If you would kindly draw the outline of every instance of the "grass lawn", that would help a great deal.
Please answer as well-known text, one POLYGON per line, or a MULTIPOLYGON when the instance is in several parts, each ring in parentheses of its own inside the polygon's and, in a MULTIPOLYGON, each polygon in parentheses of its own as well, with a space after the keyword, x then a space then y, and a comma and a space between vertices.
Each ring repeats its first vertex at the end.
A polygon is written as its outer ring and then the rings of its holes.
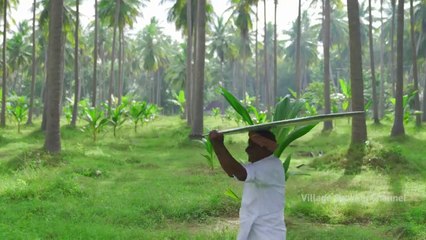
MULTIPOLYGON (((62 129, 62 156, 48 156, 41 150, 44 140, 43 133, 39 131, 39 123, 33 127, 24 126, 20 135, 14 125, 0 130, 0 239, 235 239, 238 229, 238 203, 224 194, 228 188, 241 195, 242 184, 226 176, 216 161, 213 171, 201 155, 204 151, 201 144, 187 139, 189 131, 185 123, 177 117, 162 116, 135 132, 130 124, 119 130, 116 139, 108 129, 99 135, 98 141, 94 143, 89 132, 68 128, 64 122, 62 129)), ((318 125, 312 132, 292 144, 282 156, 292 153, 293 158, 290 171, 309 175, 290 176, 286 188, 286 218, 288 239, 426 239, 426 147, 426 130, 413 128, 411 123, 406 126, 407 138, 389 139, 391 122, 378 126, 368 125, 369 142, 360 172, 352 175, 345 174, 346 160, 345 154, 350 140, 350 128, 346 119, 335 122, 335 130, 327 135, 321 133, 322 124, 318 125)), ((225 141, 237 159, 245 161, 246 135, 240 134, 227 137, 225 141)), ((205 127, 209 129, 235 127, 233 123, 206 116, 205 127)))

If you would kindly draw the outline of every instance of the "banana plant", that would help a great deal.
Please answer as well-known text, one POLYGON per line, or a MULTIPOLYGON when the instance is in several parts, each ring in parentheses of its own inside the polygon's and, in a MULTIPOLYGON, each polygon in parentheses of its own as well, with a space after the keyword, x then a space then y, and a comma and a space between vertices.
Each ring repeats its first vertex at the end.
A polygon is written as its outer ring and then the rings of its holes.
POLYGON ((125 106, 124 104, 120 104, 120 105, 113 109, 109 120, 113 127, 113 134, 115 138, 116 136, 116 129, 123 125, 126 120, 127 120, 126 115, 125 106))
POLYGON ((339 79, 340 87, 341 87, 341 91, 344 96, 344 99, 342 103, 342 110, 346 111, 349 109, 351 100, 352 93, 351 90, 351 85, 347 83, 346 82, 345 80, 341 79, 339 79))
POLYGON ((207 153, 208 154, 202 154, 202 156, 206 159, 208 164, 212 171, 214 168, 214 163, 215 157, 212 144, 209 138, 203 138, 203 139, 199 141, 202 143, 207 153))
MULTIPOLYGON (((411 120, 412 116, 410 112, 410 102, 412 102, 415 96, 418 91, 412 91, 412 92, 403 96, 403 103, 402 101, 403 108, 404 118, 403 116, 404 122, 406 124, 411 120)), ((392 98, 394 97, 390 98, 390 101, 395 107, 396 103, 396 98, 392 98)), ((414 112, 413 113, 414 115, 414 112)))
POLYGON ((168 101, 177 106, 178 106, 181 114, 181 119, 184 119, 185 117, 185 107, 186 101, 185 94, 184 90, 180 90, 178 94, 175 92, 173 92, 173 99, 169 99, 168 101))
POLYGON ((104 113, 101 109, 97 108, 90 107, 85 110, 85 116, 83 119, 88 122, 88 127, 91 132, 93 137, 93 141, 96 142, 97 138, 97 134, 101 132, 104 126, 108 125, 108 118, 104 117, 104 113))
POLYGON ((7 107, 7 110, 13 117, 16 121, 18 125, 18 133, 20 133, 21 126, 23 121, 25 120, 27 115, 28 107, 26 103, 26 100, 25 96, 22 96, 12 95, 9 100, 9 103, 7 107))
MULTIPOLYGON (((313 124, 295 127, 277 127, 272 130, 275 134, 278 145, 277 149, 275 150, 274 155, 279 158, 287 147, 294 141, 299 138, 303 136, 313 129, 318 123, 313 124)), ((301 113, 304 107, 304 103, 299 101, 291 101, 290 97, 286 96, 276 105, 275 110, 273 117, 273 121, 285 120, 295 118, 301 113)), ((283 163, 283 167, 285 172, 286 180, 288 179, 289 175, 294 173, 287 172, 289 168, 291 159, 291 155, 289 155, 283 163)))

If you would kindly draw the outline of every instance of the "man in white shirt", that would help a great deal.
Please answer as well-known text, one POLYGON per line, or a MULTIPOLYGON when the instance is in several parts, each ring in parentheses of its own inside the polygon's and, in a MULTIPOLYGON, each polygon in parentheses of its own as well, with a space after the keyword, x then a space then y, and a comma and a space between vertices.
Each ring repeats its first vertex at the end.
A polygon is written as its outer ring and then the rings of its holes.
POLYGON ((238 236, 238 240, 279 240, 286 239, 286 227, 284 221, 285 183, 285 179, 283 167, 281 161, 272 154, 277 146, 275 137, 270 131, 262 130, 249 133, 249 137, 248 146, 246 150, 249 160, 248 164, 242 165, 232 157, 228 150, 224 145, 224 135, 214 130, 210 132, 209 137, 211 141, 215 152, 224 171, 230 176, 244 182, 244 187, 242 201, 240 211, 240 228, 238 236))

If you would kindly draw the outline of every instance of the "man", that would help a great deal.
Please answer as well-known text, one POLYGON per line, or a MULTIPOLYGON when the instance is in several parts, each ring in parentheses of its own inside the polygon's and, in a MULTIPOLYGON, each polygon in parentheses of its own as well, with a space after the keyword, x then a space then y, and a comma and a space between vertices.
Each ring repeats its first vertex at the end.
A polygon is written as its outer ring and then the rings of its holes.
POLYGON ((249 133, 248 147, 245 150, 248 155, 249 164, 242 165, 232 156, 224 144, 224 135, 214 130, 209 133, 209 137, 212 143, 215 152, 224 171, 230 176, 244 182, 243 196, 240 211, 240 228, 238 236, 238 240, 282 240, 286 238, 286 227, 284 221, 285 178, 282 164, 280 160, 272 154, 277 146, 275 137, 270 131, 266 130, 255 131, 249 133))

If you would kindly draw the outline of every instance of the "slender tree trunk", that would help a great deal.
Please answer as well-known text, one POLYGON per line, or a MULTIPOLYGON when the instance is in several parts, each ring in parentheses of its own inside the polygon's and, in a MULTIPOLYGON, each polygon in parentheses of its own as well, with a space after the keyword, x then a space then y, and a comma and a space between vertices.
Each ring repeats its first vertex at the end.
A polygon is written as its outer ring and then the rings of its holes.
POLYGON ((277 99, 277 90, 278 86, 277 71, 277 10, 278 0, 275 0, 274 3, 274 79, 272 99, 271 103, 272 102, 275 106, 277 99))
POLYGON ((192 33, 193 41, 193 48, 192 53, 193 65, 191 69, 192 70, 191 75, 191 93, 190 97, 191 111, 191 118, 190 122, 192 127, 194 123, 195 113, 196 115, 194 108, 195 109, 194 105, 195 103, 196 89, 197 75, 196 77, 197 61, 196 53, 198 38, 197 40, 198 28, 198 23, 197 25, 198 17, 197 10, 199 2, 197 1, 196 0, 195 7, 195 11, 193 23, 195 23, 193 26, 193 35, 192 33))
POLYGON ((80 99, 80 89, 79 68, 79 0, 76 0, 76 15, 75 38, 74 61, 74 68, 75 84, 74 101, 72 117, 71 124, 72 127, 75 127, 78 115, 78 103, 80 99))
POLYGON ((266 13, 266 0, 264 0, 264 69, 265 95, 267 111, 268 115, 271 115, 271 106, 270 97, 268 93, 269 89, 269 85, 268 70, 269 69, 268 67, 267 42, 267 32, 266 13))
MULTIPOLYGON (((324 9, 323 14, 324 12, 323 25, 323 35, 324 65, 324 105, 325 103, 324 109, 324 113, 327 114, 331 113, 330 89, 330 15, 331 13, 330 0, 325 0, 324 9)), ((333 129, 332 121, 325 121, 322 132, 327 132, 333 129)))
POLYGON ((3 0, 4 5, 3 6, 3 43, 2 54, 3 68, 2 89, 2 101, 0 121, 0 126, 5 128, 6 124, 6 111, 7 83, 7 65, 6 58, 7 38, 6 39, 7 31, 7 12, 8 0, 3 0))
POLYGON ((95 18, 94 37, 94 41, 93 60, 94 58, 93 67, 93 74, 92 93, 92 107, 96 107, 97 83, 97 69, 98 49, 98 0, 95 0, 95 18))
POLYGON ((302 90, 301 68, 301 0, 299 0, 298 5, 298 9, 297 26, 297 30, 296 49, 296 82, 297 98, 300 98, 302 90))
POLYGON ((256 3, 256 21, 255 40, 255 75, 256 79, 255 80, 256 84, 255 91, 256 100, 255 104, 258 109, 260 105, 260 88, 259 69, 259 62, 258 55, 259 51, 258 46, 258 30, 259 32, 258 25, 258 10, 259 4, 257 0, 256 3))
POLYGON ((122 100, 122 92, 123 80, 122 75, 123 69, 123 57, 122 59, 123 51, 123 41, 124 33, 123 35, 124 30, 123 29, 119 29, 119 45, 118 62, 119 66, 118 73, 118 91, 117 95, 118 101, 118 105, 120 105, 122 100))
POLYGON ((243 78, 242 91, 242 95, 241 95, 245 103, 246 100, 245 95, 247 92, 247 72, 246 68, 247 48, 246 44, 247 42, 246 36, 243 36, 242 43, 243 41, 243 78))
POLYGON ((391 133, 392 137, 405 135, 405 132, 403 120, 404 115, 403 104, 403 44, 404 22, 404 0, 399 0, 398 3, 397 28, 397 77, 395 93, 395 97, 396 101, 395 106, 395 111, 394 122, 391 133))
POLYGON ((391 32, 391 39, 390 37, 391 51, 390 56, 391 56, 389 60, 391 64, 390 71, 389 69, 391 83, 392 89, 392 96, 395 96, 395 82, 396 82, 395 78, 396 74, 395 67, 395 62, 394 51, 395 53, 394 45, 395 25, 395 4, 396 0, 391 0, 392 12, 392 18, 391 23, 392 21, 391 32))
POLYGON ((372 21, 372 17, 371 0, 369 0, 369 42, 370 56, 371 76, 372 91, 373 111, 373 119, 375 124, 379 124, 380 123, 378 109, 377 93, 376 88, 375 64, 374 60, 373 41, 373 35, 372 31, 373 31, 372 21))
MULTIPOLYGON (((418 80, 417 59, 417 50, 415 42, 415 37, 414 28, 415 22, 414 17, 413 0, 410 0, 410 26, 411 40, 412 54, 413 74, 414 87, 414 91, 416 91, 414 98, 414 107, 415 111, 420 111, 419 87, 418 80)), ((416 114, 416 126, 419 127, 421 126, 421 116, 420 114, 416 114)))
POLYGON ((379 108, 379 118, 383 118, 385 113, 385 84, 384 86, 385 78, 384 57, 384 46, 385 42, 384 38, 384 34, 383 13, 383 0, 380 0, 380 19, 381 23, 380 40, 381 38, 380 45, 380 72, 381 70, 380 77, 380 87, 379 108))
POLYGON ((188 1, 187 2, 187 9, 186 7, 187 15, 187 38, 186 59, 186 66, 185 97, 185 113, 188 125, 191 125, 191 90, 192 68, 192 47, 193 49, 192 42, 192 0, 188 1))
POLYGON ((197 6, 197 31, 196 54, 196 65, 195 69, 196 73, 195 89, 194 106, 194 120, 191 135, 192 138, 201 138, 203 134, 203 110, 204 76, 205 57, 205 53, 206 17, 206 0, 199 0, 197 6))
POLYGON ((64 35, 62 31, 63 25, 63 8, 64 0, 56 0, 51 2, 50 12, 49 31, 48 54, 48 70, 47 74, 48 86, 47 90, 48 108, 46 130, 46 135, 44 147, 49 153, 59 153, 61 150, 60 123, 60 115, 61 97, 63 81, 64 61, 64 35))
POLYGON ((32 122, 34 107, 35 87, 36 67, 36 63, 35 52, 36 48, 35 43, 35 24, 36 0, 33 1, 32 22, 32 71, 31 90, 30 101, 28 113, 27 125, 32 125, 33 123, 32 122))
MULTIPOLYGON (((363 87, 362 64, 362 52, 360 32, 359 5, 358 0, 348 0, 347 5, 349 28, 350 63, 351 86, 352 92, 352 109, 355 111, 364 111, 364 96, 363 92, 364 86, 363 87)), ((367 132, 365 118, 365 114, 353 117, 352 126, 352 134, 351 145, 362 145, 367 139, 367 132)))
POLYGON ((118 20, 120 12, 120 4, 121 0, 117 0, 116 2, 116 6, 114 20, 113 40, 112 43, 113 44, 112 49, 111 61, 110 78, 109 88, 108 105, 108 115, 110 115, 112 106, 112 97, 114 93, 114 77, 115 73, 114 72, 115 52, 116 38, 116 34, 118 26, 118 20))

